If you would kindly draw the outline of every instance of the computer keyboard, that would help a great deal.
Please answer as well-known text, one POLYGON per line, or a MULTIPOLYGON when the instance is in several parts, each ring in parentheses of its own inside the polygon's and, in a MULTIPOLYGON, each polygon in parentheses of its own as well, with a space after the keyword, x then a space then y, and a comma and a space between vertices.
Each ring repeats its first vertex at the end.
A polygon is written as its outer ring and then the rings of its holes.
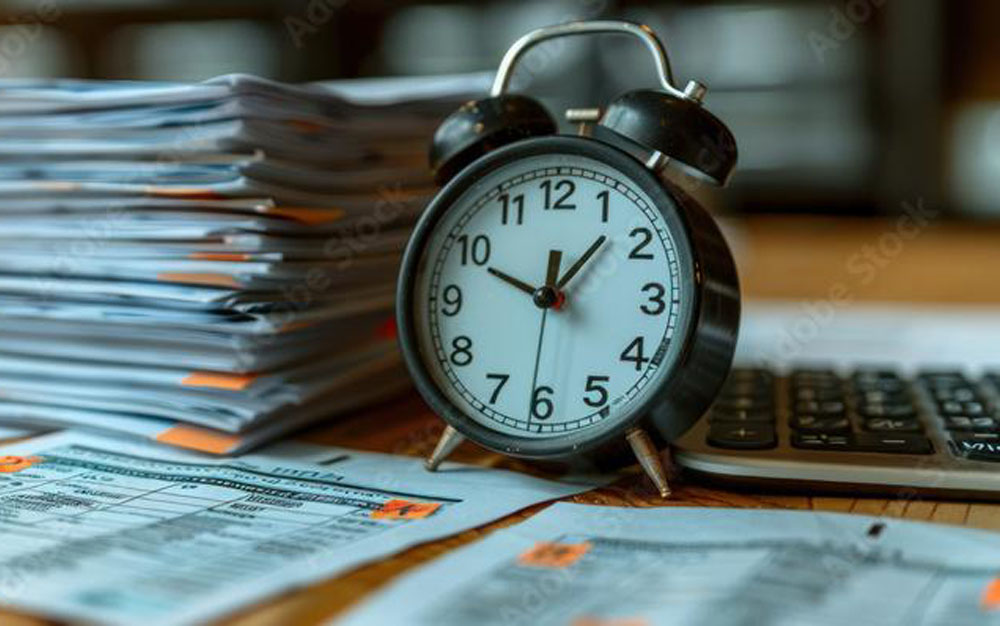
POLYGON ((925 371, 910 379, 888 369, 859 369, 846 373, 831 369, 801 368, 782 374, 760 369, 734 369, 713 406, 701 420, 676 443, 676 460, 685 470, 705 478, 796 490, 871 493, 912 497, 919 494, 1000 499, 1000 374, 988 374, 975 379, 954 371, 925 371))

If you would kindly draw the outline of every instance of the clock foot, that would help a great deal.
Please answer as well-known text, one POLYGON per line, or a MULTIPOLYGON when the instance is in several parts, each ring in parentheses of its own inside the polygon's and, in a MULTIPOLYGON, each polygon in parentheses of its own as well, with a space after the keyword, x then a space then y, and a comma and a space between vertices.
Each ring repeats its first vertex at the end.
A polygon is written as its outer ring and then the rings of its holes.
POLYGON ((627 433, 626 437, 639 463, 660 494, 662 498, 668 498, 671 493, 665 468, 660 456, 660 452, 654 445, 647 433, 640 429, 633 429, 627 433))
POLYGON ((450 426, 446 426, 433 452, 425 462, 425 468, 429 471, 436 471, 438 467, 455 449, 459 445, 464 441, 464 437, 456 430, 450 426))

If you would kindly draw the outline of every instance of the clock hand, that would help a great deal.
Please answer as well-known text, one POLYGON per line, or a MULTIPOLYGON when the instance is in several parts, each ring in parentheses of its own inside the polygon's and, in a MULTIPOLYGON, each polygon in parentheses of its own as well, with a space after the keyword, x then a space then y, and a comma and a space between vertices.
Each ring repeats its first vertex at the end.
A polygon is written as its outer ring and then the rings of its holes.
POLYGON ((556 285, 556 288, 560 290, 578 273, 591 257, 594 255, 607 239, 606 235, 601 235, 566 272, 556 285))
POLYGON ((527 422, 530 424, 531 418, 534 414, 534 405, 536 389, 538 378, 540 359, 545 331, 548 308, 543 308, 537 344, 529 400, 529 406, 527 422))
POLYGON ((531 295, 535 293, 535 288, 528 284, 492 267, 487 268, 488 273, 497 277, 519 290, 531 295))
POLYGON ((533 299, 536 305, 543 309, 536 348, 536 353, 530 391, 528 416, 527 420, 529 424, 534 413, 534 403, 540 362, 548 310, 552 306, 556 305, 559 301, 558 292, 555 287, 561 263, 562 251, 550 249, 548 259, 545 285, 534 292, 533 299))
POLYGON ((562 251, 558 250, 550 250, 549 252, 547 270, 545 285, 547 287, 556 288, 556 285, 562 257, 562 251))

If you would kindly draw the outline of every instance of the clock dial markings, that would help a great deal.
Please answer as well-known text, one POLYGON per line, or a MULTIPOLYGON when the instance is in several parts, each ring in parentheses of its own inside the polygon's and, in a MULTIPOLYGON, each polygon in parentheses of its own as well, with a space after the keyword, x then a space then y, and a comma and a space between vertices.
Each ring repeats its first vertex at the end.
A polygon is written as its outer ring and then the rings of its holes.
POLYGON ((448 396, 474 419, 501 432, 530 437, 550 437, 582 429, 624 413, 660 377, 659 364, 673 333, 679 311, 678 264, 673 241, 660 212, 647 197, 609 167, 594 161, 598 167, 520 167, 512 176, 501 167, 473 192, 453 203, 425 252, 430 271, 424 287, 429 303, 424 331, 432 357, 431 370, 448 396), (543 286, 519 278, 538 277, 538 257, 524 252, 532 250, 548 250, 543 286), (568 268, 562 269, 563 248, 578 246, 585 250, 568 268), (561 306, 566 285, 572 286, 574 306, 565 309, 561 306), (535 306, 523 307, 523 294, 531 294, 535 306), (488 274, 500 280, 478 278, 488 274))

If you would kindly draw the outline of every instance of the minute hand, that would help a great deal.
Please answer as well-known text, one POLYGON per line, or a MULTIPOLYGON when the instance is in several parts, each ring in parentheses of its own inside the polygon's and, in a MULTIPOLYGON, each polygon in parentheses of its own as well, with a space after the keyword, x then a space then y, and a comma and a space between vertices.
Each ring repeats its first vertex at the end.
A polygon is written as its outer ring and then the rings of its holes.
POLYGON ((601 235, 584 253, 575 263, 571 265, 563 276, 556 285, 557 289, 561 290, 582 268, 587 262, 597 251, 606 240, 606 236, 601 235))

